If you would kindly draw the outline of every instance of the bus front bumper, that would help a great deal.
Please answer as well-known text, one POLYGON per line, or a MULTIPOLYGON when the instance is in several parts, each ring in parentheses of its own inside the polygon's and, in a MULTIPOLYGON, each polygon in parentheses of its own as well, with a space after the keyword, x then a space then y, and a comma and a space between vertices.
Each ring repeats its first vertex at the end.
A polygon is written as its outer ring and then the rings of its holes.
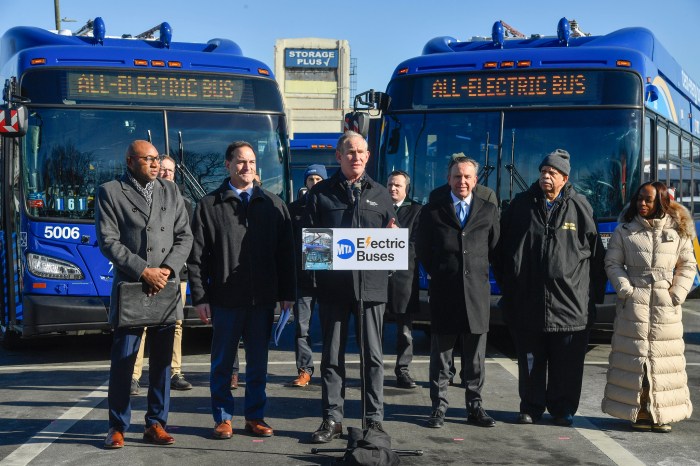
MULTIPOLYGON (((109 309, 109 298, 35 295, 25 295, 23 299, 23 319, 20 326, 22 337, 32 337, 56 333, 67 334, 101 332, 108 332, 112 330, 108 321, 109 309)), ((203 326, 196 312, 192 306, 188 305, 184 309, 184 326, 203 326)))

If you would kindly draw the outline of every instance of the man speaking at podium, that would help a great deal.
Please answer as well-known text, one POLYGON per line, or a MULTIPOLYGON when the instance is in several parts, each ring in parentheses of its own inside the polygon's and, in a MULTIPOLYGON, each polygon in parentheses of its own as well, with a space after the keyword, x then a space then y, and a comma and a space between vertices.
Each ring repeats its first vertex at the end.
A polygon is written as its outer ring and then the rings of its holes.
MULTIPOLYGON (((363 322, 365 363, 364 372, 367 407, 365 414, 367 428, 383 431, 383 357, 381 336, 384 310, 387 299, 388 274, 386 270, 374 270, 354 271, 316 271, 318 290, 319 312, 323 336, 323 344, 321 365, 323 422, 311 439, 313 443, 326 443, 341 436, 344 413, 345 379, 345 348, 347 340, 349 318, 358 308, 359 301, 363 300, 364 316, 363 322)), ((366 141, 361 134, 349 130, 340 137, 336 146, 336 158, 341 168, 331 177, 318 183, 309 193, 306 209, 306 228, 379 228, 396 226, 394 209, 388 191, 365 174, 365 167, 370 155, 366 141)))

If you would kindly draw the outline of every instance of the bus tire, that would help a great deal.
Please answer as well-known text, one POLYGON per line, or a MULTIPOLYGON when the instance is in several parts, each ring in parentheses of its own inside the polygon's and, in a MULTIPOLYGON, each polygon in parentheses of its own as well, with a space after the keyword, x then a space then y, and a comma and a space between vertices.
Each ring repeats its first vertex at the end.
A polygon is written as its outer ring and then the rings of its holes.
POLYGON ((12 350, 19 349, 21 345, 22 340, 19 332, 14 331, 10 330, 6 327, 0 327, 0 335, 2 347, 5 349, 12 350))

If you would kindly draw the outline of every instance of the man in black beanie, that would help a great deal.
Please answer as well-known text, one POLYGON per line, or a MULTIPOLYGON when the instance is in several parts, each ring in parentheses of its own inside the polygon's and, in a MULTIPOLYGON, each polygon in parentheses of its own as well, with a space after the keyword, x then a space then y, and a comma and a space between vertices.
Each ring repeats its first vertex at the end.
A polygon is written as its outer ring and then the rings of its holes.
POLYGON ((495 274, 503 296, 500 305, 515 338, 519 370, 520 413, 516 421, 521 424, 531 424, 540 420, 545 410, 549 411, 555 425, 570 426, 579 404, 590 325, 595 321, 595 304, 602 301, 606 279, 603 267, 604 251, 590 204, 568 181, 571 170, 569 152, 557 149, 544 157, 539 167, 541 176, 529 189, 517 195, 501 216, 501 235, 493 264, 495 274))

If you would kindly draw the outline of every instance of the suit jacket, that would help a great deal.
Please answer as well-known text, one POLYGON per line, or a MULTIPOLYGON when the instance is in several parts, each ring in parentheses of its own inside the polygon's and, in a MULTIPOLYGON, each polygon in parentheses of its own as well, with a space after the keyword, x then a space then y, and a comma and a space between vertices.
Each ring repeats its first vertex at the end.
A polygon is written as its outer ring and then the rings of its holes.
POLYGON ((415 250, 415 243, 417 235, 417 229, 418 219, 422 206, 406 198, 396 213, 398 221, 402 228, 409 228, 409 249, 408 270, 402 270, 394 271, 389 278, 389 285, 387 310, 395 314, 414 313, 418 312, 419 298, 418 284, 417 261, 415 250))
MULTIPOLYGON (((183 199, 176 185, 168 181, 155 179, 152 204, 150 209, 144 197, 135 189, 125 173, 121 179, 105 183, 98 188, 96 207, 96 232, 101 252, 114 266, 114 275, 111 296, 109 321, 114 326, 117 321, 117 292, 119 283, 123 281, 138 281, 146 267, 168 267, 176 272, 172 278, 179 283, 178 273, 182 268, 190 252, 193 239, 183 199)), ((179 300, 176 315, 177 320, 183 320, 182 304, 179 300)))
POLYGON ((498 241, 500 228, 497 207, 474 194, 468 219, 463 228, 456 215, 450 191, 442 193, 422 208, 419 221, 416 248, 417 255, 431 277, 429 288, 431 316, 431 331, 437 334, 454 334, 467 332, 479 334, 488 332, 490 313, 489 261, 498 241))

